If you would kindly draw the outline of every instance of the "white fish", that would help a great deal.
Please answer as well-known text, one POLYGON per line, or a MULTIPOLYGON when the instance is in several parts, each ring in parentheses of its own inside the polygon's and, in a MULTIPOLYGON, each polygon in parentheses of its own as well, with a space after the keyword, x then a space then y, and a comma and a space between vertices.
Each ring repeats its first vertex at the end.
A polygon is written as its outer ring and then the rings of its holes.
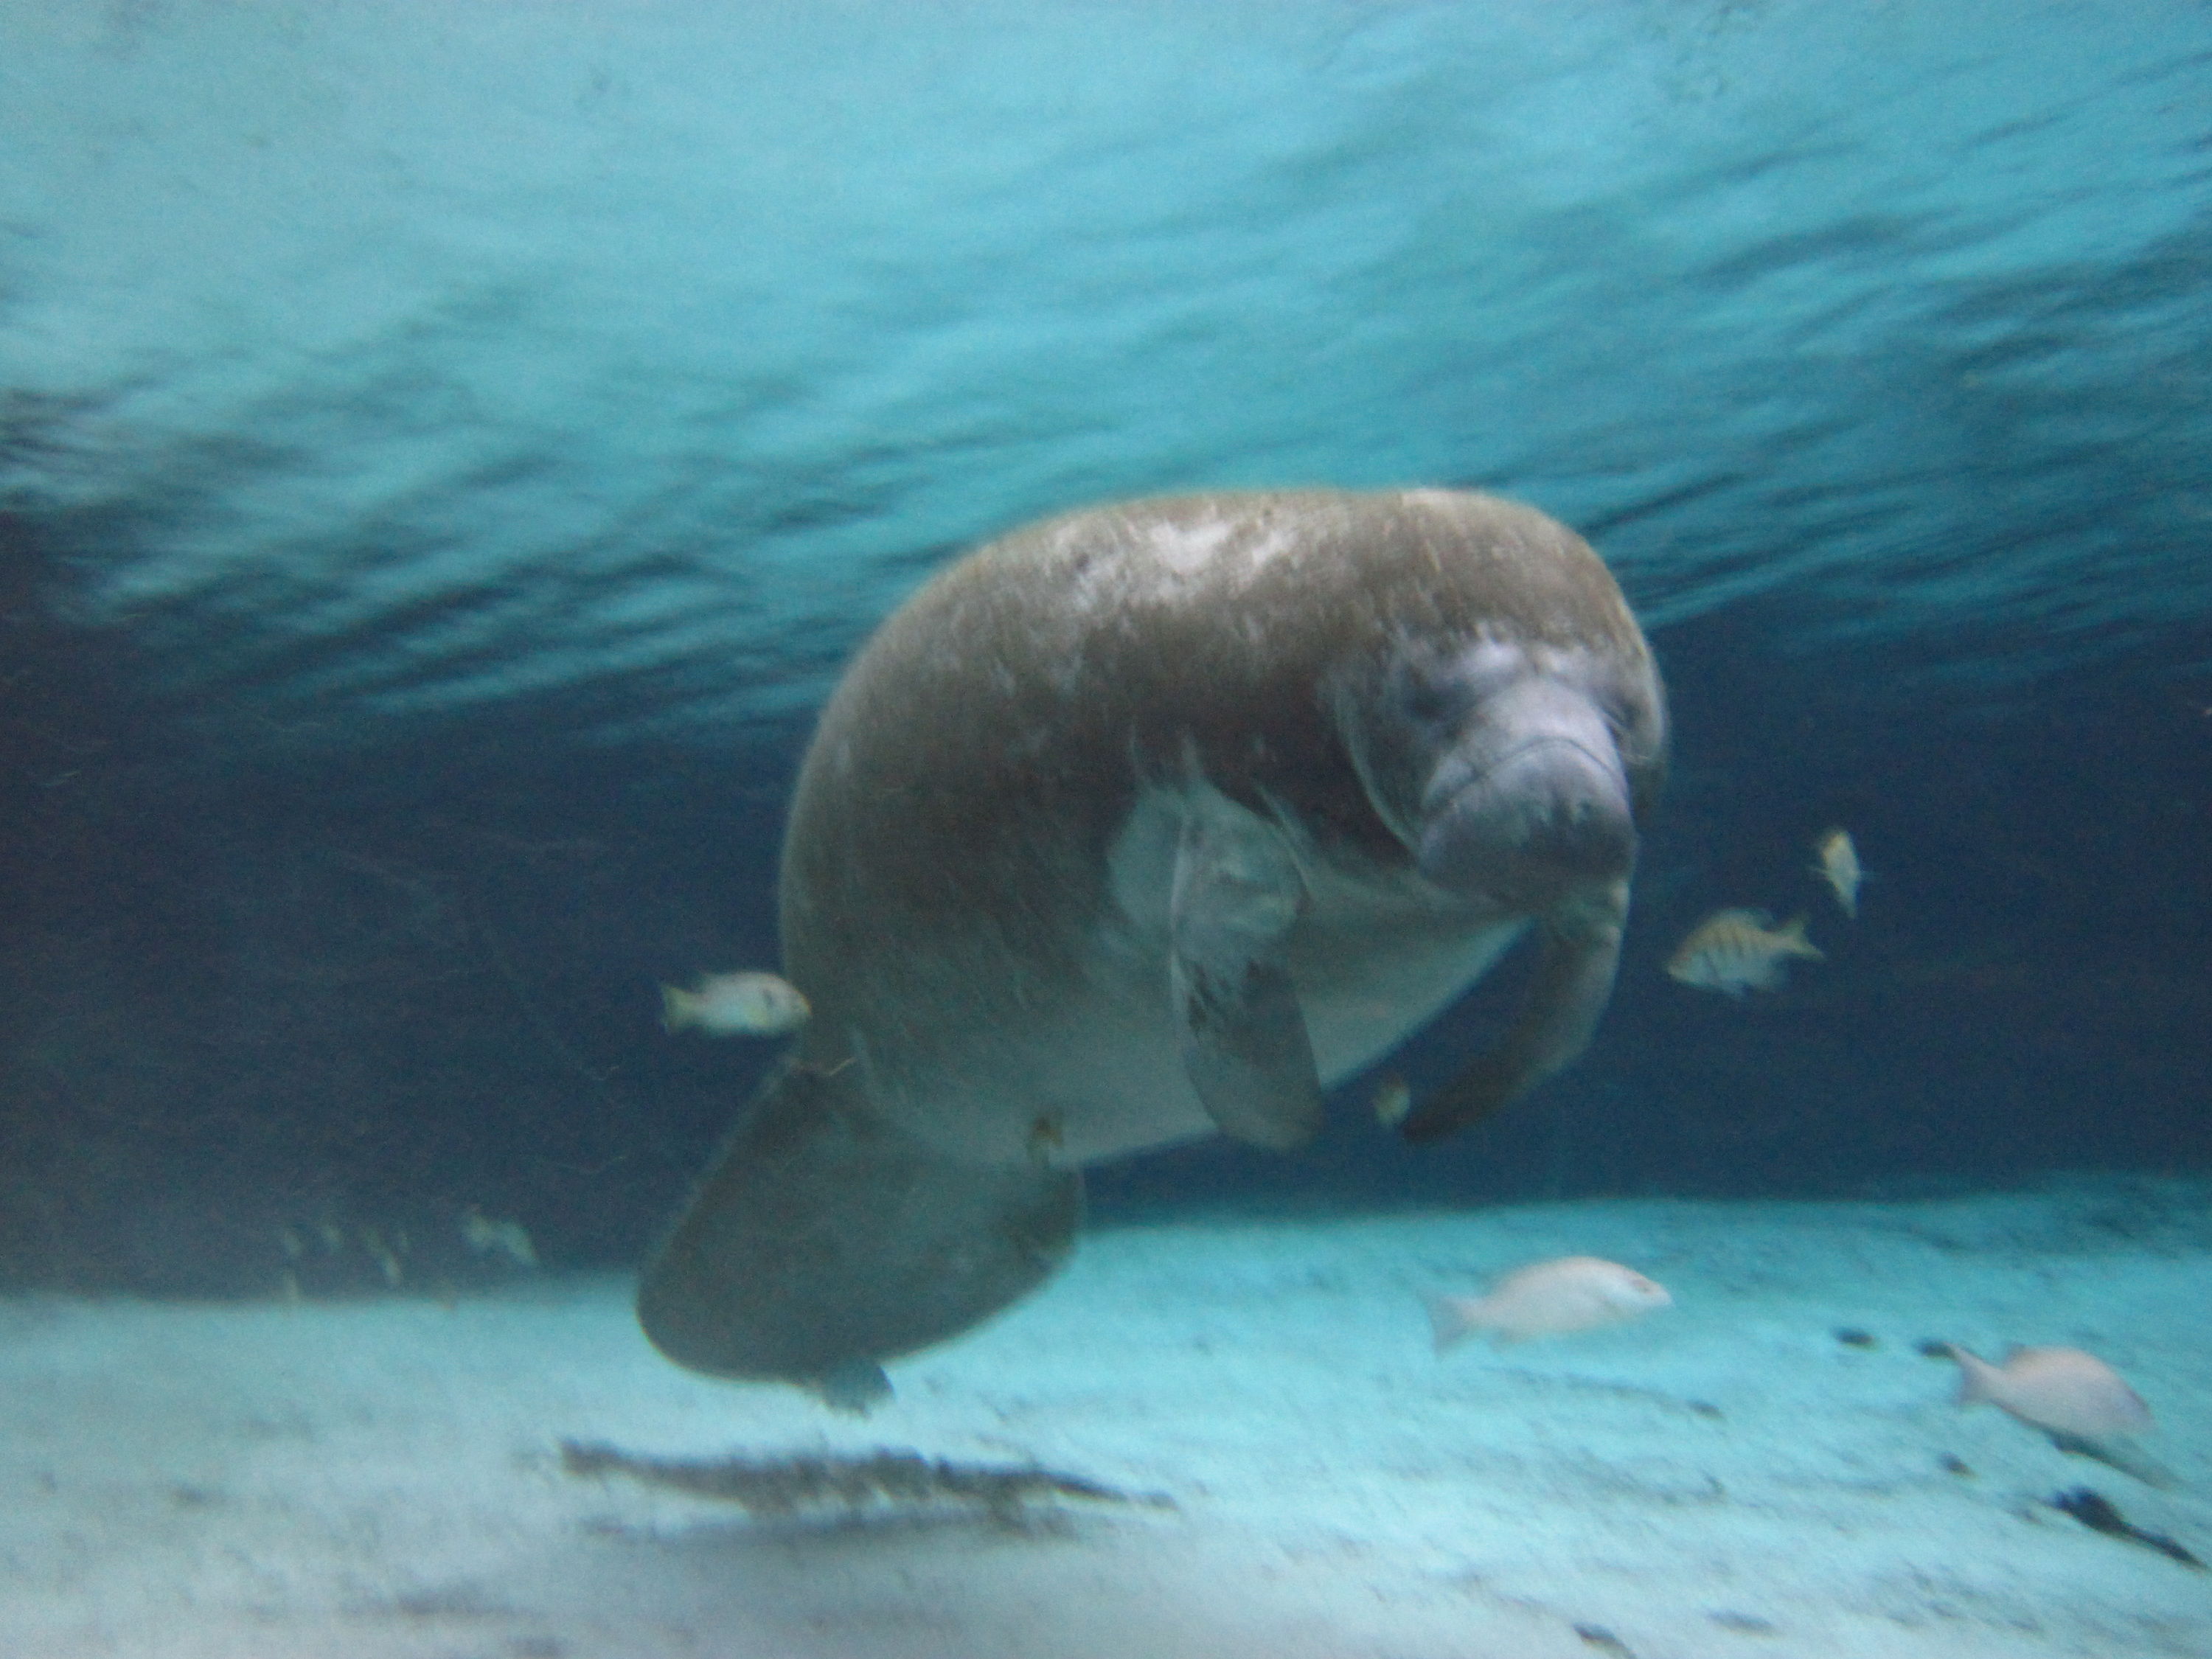
POLYGON ((2026 1423, 2055 1435, 2093 1443, 2151 1428, 2154 1421, 2147 1404, 2108 1364, 2087 1352, 2070 1347, 2014 1347, 2001 1364, 1993 1364, 1953 1344, 1947 1352, 1962 1370, 1958 1404, 1992 1403, 2026 1423))
POLYGON ((1429 1304, 1437 1351, 1440 1355, 1476 1330, 1486 1331, 1497 1345, 1571 1334, 1630 1320, 1673 1304, 1668 1292, 1655 1281, 1616 1262, 1580 1255, 1548 1261, 1510 1272, 1482 1297, 1437 1297, 1429 1304))
POLYGON ((1692 929, 1665 966, 1668 975, 1683 983, 1740 998, 1748 989, 1773 990, 1781 986, 1789 958, 1823 959, 1824 953, 1807 940, 1802 916, 1778 929, 1772 927, 1771 915, 1762 911, 1733 908, 1714 913, 1692 929))
POLYGON ((694 1028, 708 1036, 769 1036, 784 1035, 804 1024, 811 1012, 806 999, 798 989, 779 975, 757 970, 703 975, 690 990, 663 985, 663 1027, 672 1032, 694 1028))
POLYGON ((1814 843, 1818 860, 1812 871, 1827 884, 1845 915, 1855 920, 1857 913, 1857 894, 1865 875, 1849 831, 1839 827, 1829 830, 1814 843))

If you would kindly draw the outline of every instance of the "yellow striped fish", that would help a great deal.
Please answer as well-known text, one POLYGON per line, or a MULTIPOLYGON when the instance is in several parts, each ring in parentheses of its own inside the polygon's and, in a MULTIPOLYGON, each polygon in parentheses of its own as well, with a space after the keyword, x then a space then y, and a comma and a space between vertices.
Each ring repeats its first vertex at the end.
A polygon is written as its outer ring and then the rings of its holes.
POLYGON ((1773 990, 1781 987, 1790 957, 1820 960, 1824 954, 1805 938, 1803 916, 1776 929, 1767 912, 1729 908, 1715 913, 1697 925, 1666 964, 1667 974, 1681 983, 1741 998, 1747 989, 1773 990))
POLYGON ((1817 862, 1812 871, 1827 884, 1844 915, 1855 920, 1857 914, 1857 894, 1865 876, 1850 833, 1840 827, 1829 830, 1816 843, 1817 862))

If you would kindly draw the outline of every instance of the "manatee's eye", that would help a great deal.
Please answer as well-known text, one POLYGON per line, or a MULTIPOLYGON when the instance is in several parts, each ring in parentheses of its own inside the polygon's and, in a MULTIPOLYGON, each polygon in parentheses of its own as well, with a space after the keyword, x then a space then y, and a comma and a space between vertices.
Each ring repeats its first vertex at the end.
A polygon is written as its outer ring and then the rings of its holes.
POLYGON ((1585 695, 1603 719, 1618 750, 1624 758, 1632 760, 1654 747, 1652 713, 1636 686, 1617 674, 1605 673, 1592 676, 1583 682, 1585 695))
POLYGON ((1603 697, 1600 705, 1621 755, 1631 762, 1650 760, 1658 749, 1656 723, 1647 704, 1625 690, 1613 690, 1603 697))
POLYGON ((1410 726, 1429 729, 1450 718, 1457 701, 1455 692, 1434 664, 1415 660, 1394 663, 1387 669, 1384 687, 1385 706, 1410 726))

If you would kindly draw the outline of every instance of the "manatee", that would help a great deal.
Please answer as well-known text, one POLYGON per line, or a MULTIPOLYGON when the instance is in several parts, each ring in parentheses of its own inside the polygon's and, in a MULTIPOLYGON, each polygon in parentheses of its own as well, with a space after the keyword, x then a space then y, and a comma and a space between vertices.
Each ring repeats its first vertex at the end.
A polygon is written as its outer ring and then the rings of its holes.
POLYGON ((649 1339, 679 1364, 723 1376, 820 1383, 954 1336, 1041 1285, 1070 1254, 1081 1216, 1081 1165, 1218 1132, 1267 1148, 1294 1149, 1318 1130, 1327 1088, 1371 1065, 1456 1000, 1524 934, 1534 957, 1521 1002, 1496 1042, 1405 1115, 1401 1132, 1425 1142, 1496 1112, 1582 1051, 1611 994, 1641 824, 1664 770, 1664 696, 1648 645, 1610 573, 1582 538, 1536 510, 1480 493, 1218 493, 1100 507, 1022 528, 944 570, 883 625, 837 685, 804 761, 788 821, 779 892, 784 972, 814 1009, 791 1054, 757 1095, 641 1278, 637 1311, 649 1339))

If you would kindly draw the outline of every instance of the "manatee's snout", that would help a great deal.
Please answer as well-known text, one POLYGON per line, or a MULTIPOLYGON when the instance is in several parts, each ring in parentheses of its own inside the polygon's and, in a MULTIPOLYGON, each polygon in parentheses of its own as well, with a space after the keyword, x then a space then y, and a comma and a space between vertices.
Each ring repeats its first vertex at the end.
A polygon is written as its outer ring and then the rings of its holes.
POLYGON ((1440 759, 1424 795, 1417 856, 1423 873, 1446 888, 1540 909, 1574 889, 1625 875, 1632 865, 1637 842, 1631 786, 1611 731, 1602 714, 1573 688, 1536 683, 1517 689, 1440 759))

